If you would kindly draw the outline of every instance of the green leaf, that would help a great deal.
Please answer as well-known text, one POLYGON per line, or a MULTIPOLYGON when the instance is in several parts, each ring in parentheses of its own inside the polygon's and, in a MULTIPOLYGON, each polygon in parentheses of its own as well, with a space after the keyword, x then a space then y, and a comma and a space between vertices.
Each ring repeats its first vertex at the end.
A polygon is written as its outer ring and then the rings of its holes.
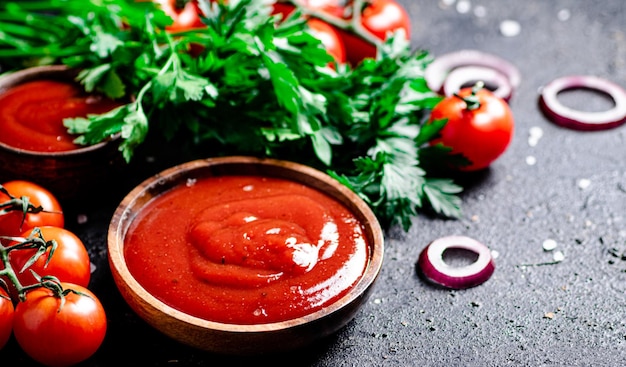
POLYGON ((461 205, 462 203, 460 198, 456 195, 462 192, 462 188, 451 181, 446 179, 428 179, 424 185, 424 192, 430 204, 434 211, 445 216, 459 218, 462 214, 461 205))
POLYGON ((105 63, 91 68, 87 68, 80 71, 77 77, 77 80, 82 83, 84 87, 87 92, 93 92, 96 88, 96 86, 111 69, 112 65, 109 63, 105 63))
POLYGON ((80 71, 76 79, 84 86, 86 92, 100 91, 110 98, 115 99, 124 97, 126 88, 122 80, 113 68, 112 64, 107 63, 91 68, 87 68, 80 71))
POLYGON ((96 28, 96 33, 93 38, 93 42, 91 46, 91 50, 97 55, 102 58, 105 58, 113 55, 117 48, 123 45, 123 42, 115 36, 111 34, 102 31, 96 28))
POLYGON ((165 99, 173 103, 183 103, 187 101, 199 101, 205 96, 205 92, 210 92, 214 97, 217 93, 217 91, 206 78, 194 75, 181 69, 166 72, 157 76, 154 80, 153 86, 154 94, 157 99, 165 99))
POLYGON ((131 160, 135 148, 144 141, 148 131, 148 120, 140 103, 134 103, 129 105, 128 104, 130 113, 124 116, 124 124, 122 125, 121 134, 123 141, 119 148, 127 162, 131 160))
POLYGON ((126 87, 124 83, 121 78, 115 70, 110 70, 99 84, 97 88, 98 91, 104 93, 108 97, 112 99, 117 99, 126 96, 126 87))
POLYGON ((435 120, 430 123, 422 125, 420 129, 419 134, 416 139, 416 144, 419 146, 423 145, 437 137, 442 128, 446 125, 447 121, 446 119, 438 119, 440 120, 435 120))
POLYGON ((323 163, 327 166, 331 166, 332 156, 332 148, 328 141, 327 141, 325 136, 321 130, 318 130, 310 136, 313 144, 313 147, 316 155, 320 160, 323 163))

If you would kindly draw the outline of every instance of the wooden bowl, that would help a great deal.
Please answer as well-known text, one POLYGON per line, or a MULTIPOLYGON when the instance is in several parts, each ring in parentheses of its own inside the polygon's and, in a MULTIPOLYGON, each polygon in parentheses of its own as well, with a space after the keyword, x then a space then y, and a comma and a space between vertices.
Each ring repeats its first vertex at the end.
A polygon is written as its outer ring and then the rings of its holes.
POLYGON ((114 280, 122 296, 134 311, 150 325, 172 338, 185 344, 214 353, 247 355, 290 350, 301 347, 332 334, 348 323, 367 299, 381 268, 384 248, 383 233, 376 218, 366 203, 350 190, 327 175, 312 168, 291 162, 247 157, 227 157, 193 161, 166 170, 148 179, 131 191, 122 201, 113 215, 108 232, 108 251, 109 261, 114 280), (357 284, 339 300, 313 313, 290 320, 265 324, 248 325, 232 324, 209 321, 189 315, 167 305, 145 290, 131 274, 124 257, 125 237, 130 226, 136 216, 150 200, 179 184, 184 184, 189 179, 227 175, 257 175, 287 179, 301 183, 325 193, 347 207, 363 225, 364 233, 370 248, 366 269, 357 284))
MULTIPOLYGON (((119 151, 117 139, 89 146, 81 147, 75 150, 59 152, 36 152, 17 148, 0 142, 0 176, 3 182, 20 179, 35 182, 49 190, 60 200, 76 200, 86 193, 98 193, 105 189, 117 171, 121 169, 125 164, 119 151)), ((40 79, 48 79, 67 81, 73 81, 77 75, 77 71, 62 65, 54 65, 28 68, 8 74, 4 74, 0 79, 0 93, 22 83, 40 79)))

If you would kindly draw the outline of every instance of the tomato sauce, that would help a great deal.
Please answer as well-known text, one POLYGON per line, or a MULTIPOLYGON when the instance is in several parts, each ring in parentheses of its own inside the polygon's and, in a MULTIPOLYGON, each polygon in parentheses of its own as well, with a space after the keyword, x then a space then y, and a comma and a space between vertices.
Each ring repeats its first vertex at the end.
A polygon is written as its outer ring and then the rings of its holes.
POLYGON ((130 272, 147 291, 170 306, 192 315, 211 321, 239 324, 254 324, 278 322, 310 314, 332 303, 347 293, 363 275, 369 258, 369 249, 362 225, 349 210, 337 201, 310 187, 283 179, 254 176, 224 176, 202 178, 177 187, 158 196, 146 205, 132 222, 126 236, 124 255, 130 272))
POLYGON ((56 152, 72 150, 79 148, 73 141, 75 137, 68 133, 63 124, 64 118, 85 117, 89 114, 101 114, 107 112, 120 105, 120 103, 96 95, 86 94, 80 86, 72 82, 53 80, 36 80, 17 85, 0 94, 0 142, 16 148, 38 152, 56 152))

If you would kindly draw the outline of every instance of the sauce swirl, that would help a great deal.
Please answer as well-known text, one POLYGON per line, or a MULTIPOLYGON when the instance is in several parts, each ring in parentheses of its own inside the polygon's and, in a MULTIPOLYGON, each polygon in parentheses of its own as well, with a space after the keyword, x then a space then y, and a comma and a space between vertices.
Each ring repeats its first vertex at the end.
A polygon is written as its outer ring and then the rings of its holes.
POLYGON ((312 188, 289 180, 256 176, 222 176, 202 178, 159 195, 146 205, 132 222, 126 236, 124 255, 130 272, 145 289, 165 303, 184 312, 212 321, 240 324, 253 324, 277 322, 299 317, 316 311, 344 296, 358 281, 364 272, 369 258, 369 248, 361 224, 348 209, 335 200, 312 188))
POLYGON ((38 152, 57 152, 73 150, 81 147, 73 142, 75 137, 68 133, 63 124, 63 118, 84 117, 90 114, 99 114, 107 112, 120 105, 120 103, 97 95, 87 94, 76 83, 51 79, 30 81, 14 86, 0 95, 0 142, 19 149, 38 152))

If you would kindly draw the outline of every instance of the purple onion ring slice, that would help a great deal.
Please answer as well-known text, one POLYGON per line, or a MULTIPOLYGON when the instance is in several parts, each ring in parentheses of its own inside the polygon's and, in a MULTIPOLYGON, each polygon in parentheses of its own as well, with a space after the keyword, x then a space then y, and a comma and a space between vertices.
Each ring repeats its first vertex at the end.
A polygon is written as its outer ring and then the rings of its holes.
POLYGON ((517 67, 506 60, 498 56, 477 50, 470 49, 466 49, 445 54, 437 57, 426 67, 424 77, 430 89, 435 92, 439 93, 443 93, 442 88, 449 73, 456 68, 464 66, 479 66, 488 67, 498 71, 506 76, 509 80, 512 89, 516 90, 519 86, 521 82, 521 75, 517 67))
POLYGON ((486 86, 491 86, 495 88, 492 91, 494 95, 508 102, 513 95, 513 89, 507 76, 495 69, 489 67, 479 66, 461 66, 451 71, 444 82, 443 89, 444 96, 451 96, 469 83, 473 84, 479 81, 484 82, 486 86))
POLYGON ((451 289, 464 289, 473 287, 481 284, 490 278, 495 270, 495 265, 490 251, 488 247, 474 239, 464 236, 447 236, 435 240, 422 250, 418 260, 418 264, 423 274, 429 281, 451 289), (458 267, 449 266, 443 259, 443 255, 446 250, 451 248, 462 249, 476 253, 478 257, 476 261, 466 266, 458 267))
POLYGON ((576 75, 558 78, 552 81, 543 87, 540 96, 540 106, 545 115, 553 122, 559 125, 579 130, 602 130, 616 127, 622 124, 626 121, 626 91, 620 86, 605 79, 593 76, 585 75, 576 75), (560 103, 557 97, 560 92, 567 90, 582 88, 594 90, 608 94, 613 100, 615 104, 614 107, 606 111, 596 112, 587 112, 570 108, 560 103))

